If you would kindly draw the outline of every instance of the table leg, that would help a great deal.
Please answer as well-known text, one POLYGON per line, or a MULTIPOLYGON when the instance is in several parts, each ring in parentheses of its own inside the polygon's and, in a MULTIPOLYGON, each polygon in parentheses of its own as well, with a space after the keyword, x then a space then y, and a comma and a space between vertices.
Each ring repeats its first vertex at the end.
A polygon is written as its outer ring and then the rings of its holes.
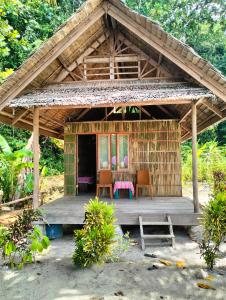
POLYGON ((117 189, 114 194, 114 198, 117 199, 119 199, 119 190, 117 189))

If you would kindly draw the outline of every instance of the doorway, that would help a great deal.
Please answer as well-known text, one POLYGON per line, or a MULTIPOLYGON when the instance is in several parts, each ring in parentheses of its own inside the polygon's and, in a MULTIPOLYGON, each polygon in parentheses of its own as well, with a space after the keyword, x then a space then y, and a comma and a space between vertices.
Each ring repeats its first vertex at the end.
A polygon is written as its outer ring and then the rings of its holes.
POLYGON ((86 193, 95 192, 96 182, 96 135, 78 135, 78 176, 77 180, 78 184, 78 188, 79 194, 86 193))

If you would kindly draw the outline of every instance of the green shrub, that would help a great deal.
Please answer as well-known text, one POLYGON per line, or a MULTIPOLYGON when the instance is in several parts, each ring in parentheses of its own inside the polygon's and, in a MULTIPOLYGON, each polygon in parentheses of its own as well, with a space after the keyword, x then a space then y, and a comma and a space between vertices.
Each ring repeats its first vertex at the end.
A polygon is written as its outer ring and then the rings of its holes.
POLYGON ((225 188, 226 184, 225 186, 226 180, 226 173, 225 173, 220 170, 217 170, 213 172, 214 184, 214 194, 216 194, 220 192, 224 192, 225 188))
MULTIPOLYGON (((213 173, 216 171, 226 172, 226 158, 225 154, 226 148, 225 146, 220 146, 214 141, 212 142, 208 142, 202 145, 197 144, 198 152, 197 150, 198 162, 198 181, 205 181, 209 183, 209 184, 213 184, 214 178, 213 173)), ((192 152, 191 145, 187 143, 187 144, 182 145, 182 179, 183 183, 187 182, 192 180, 192 152)))
MULTIPOLYGON (((18 190, 22 188, 19 184, 19 176, 22 171, 26 169, 29 169, 33 167, 33 163, 29 161, 26 161, 26 158, 32 158, 33 154, 32 152, 23 148, 19 150, 15 151, 12 150, 8 143, 2 135, 0 135, 0 188, 3 192, 3 202, 7 202, 14 199, 15 195, 18 190)), ((26 184, 27 179, 26 177, 25 184, 26 184)))
POLYGON ((206 206, 204 207, 202 216, 201 223, 204 229, 203 238, 199 246, 200 246, 201 255, 204 259, 206 263, 208 268, 212 269, 215 263, 217 258, 220 258, 220 245, 224 240, 226 236, 226 191, 222 191, 224 192, 219 192, 215 194, 206 206))
POLYGON ((115 220, 114 215, 114 206, 100 201, 99 201, 97 197, 95 199, 91 199, 89 203, 85 207, 85 221, 83 229, 75 231, 75 250, 73 256, 73 261, 76 266, 82 268, 91 266, 92 264, 104 262, 106 258, 111 252, 111 247, 114 241, 115 232, 114 225, 113 226, 115 220))
POLYGON ((21 216, 19 216, 15 222, 7 228, 0 225, 0 248, 2 256, 4 263, 9 265, 11 268, 16 267, 19 269, 22 269, 25 263, 31 263, 35 261, 35 257, 38 252, 41 253, 43 250, 48 248, 50 243, 48 237, 44 236, 41 232, 39 228, 34 226, 32 222, 42 219, 42 214, 39 210, 35 211, 31 210, 25 210, 21 216))

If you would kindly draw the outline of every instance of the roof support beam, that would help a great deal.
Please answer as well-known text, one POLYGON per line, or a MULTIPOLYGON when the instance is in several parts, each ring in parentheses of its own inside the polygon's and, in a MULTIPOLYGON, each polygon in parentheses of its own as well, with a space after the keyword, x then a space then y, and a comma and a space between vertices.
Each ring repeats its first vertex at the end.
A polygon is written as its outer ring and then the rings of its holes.
POLYGON ((12 125, 16 125, 15 124, 29 113, 29 110, 25 109, 25 110, 20 111, 14 118, 12 121, 12 125))
POLYGON ((154 119, 155 119, 146 109, 141 106, 139 107, 138 107, 141 111, 151 118, 154 119))
POLYGON ((71 72, 73 71, 70 71, 65 63, 61 57, 59 55, 58 59, 62 65, 63 67, 68 73, 70 75, 74 81, 81 80, 83 80, 83 78, 73 73, 71 72))
MULTIPOLYGON (((59 135, 60 133, 57 131, 51 129, 45 126, 41 125, 40 124, 39 128, 52 133, 59 135)), ((4 111, 0 111, 0 115, 6 116, 12 119, 13 119, 14 116, 11 114, 4 111)), ((33 126, 33 122, 32 121, 24 120, 26 119, 21 119, 18 121, 32 126, 33 126)))
POLYGON ((177 118, 179 118, 177 116, 168 110, 164 107, 159 105, 160 106, 156 106, 167 115, 170 117, 177 118))
POLYGON ((110 109, 112 110, 106 114, 108 115, 104 115, 106 116, 102 119, 100 120, 102 121, 107 120, 108 117, 114 112, 115 108, 112 108, 114 109, 110 109))
POLYGON ((199 207, 198 188, 198 180, 197 153, 197 107, 196 103, 193 102, 192 105, 192 172, 193 192, 193 198, 194 208, 194 212, 197 213, 199 212, 199 207))
MULTIPOLYGON (((159 105, 159 99, 154 99, 156 100, 152 100, 140 102, 127 102, 129 103, 122 102, 113 104, 109 103, 106 103, 94 105, 87 105, 89 104, 81 105, 66 105, 65 104, 64 109, 69 109, 88 108, 93 109, 91 108, 106 107, 116 107, 121 106, 119 107, 138 106, 144 106, 155 105, 159 105)), ((192 100, 186 99, 160 99, 161 105, 165 105, 174 104, 178 105, 183 104, 191 104, 192 100)), ((63 107, 60 105, 51 105, 53 106, 48 106, 48 110, 53 109, 59 109, 63 107)), ((42 108, 40 105, 40 110, 44 109, 45 111, 46 109, 47 108, 43 106, 42 108)))
MULTIPOLYGON (((180 123, 184 122, 184 121, 187 117, 192 111, 192 108, 189 108, 187 112, 182 116, 179 122, 180 123)), ((196 100, 196 105, 197 105, 201 102, 203 101, 203 97, 201 98, 197 101, 196 100)))
POLYGON ((78 121, 79 120, 86 114, 90 111, 90 108, 86 108, 88 109, 84 109, 80 115, 79 113, 79 116, 74 120, 78 121))
POLYGON ((92 43, 90 47, 85 50, 74 62, 67 67, 68 70, 62 70, 55 80, 55 82, 60 82, 66 78, 69 73, 69 71, 71 72, 82 63, 85 57, 93 53, 109 36, 109 32, 106 32, 106 34, 102 34, 96 41, 92 43))
POLYGON ((207 100, 203 100, 202 102, 206 107, 217 115, 221 118, 225 118, 224 117, 223 111, 222 113, 215 105, 211 103, 207 100))
MULTIPOLYGON (((6 92, 0 104, 0 110, 6 106, 8 102, 17 96, 24 88, 28 86, 30 82, 36 78, 48 65, 52 62, 67 48, 79 37, 91 26, 99 19, 104 15, 105 11, 102 6, 101 6, 96 9, 82 21, 80 22, 79 26, 75 26, 71 33, 57 43, 53 48, 49 50, 47 54, 42 56, 37 62, 36 65, 31 68, 26 73, 20 80, 17 84, 14 84, 14 86, 6 92)), ((28 69, 28 60, 26 65, 26 62, 23 67, 28 69)))
POLYGON ((119 33, 118 36, 119 39, 124 41, 122 42, 135 52, 141 55, 152 65, 157 68, 164 74, 168 76, 172 76, 170 72, 163 66, 161 64, 161 60, 159 64, 159 62, 157 62, 143 51, 131 42, 121 33, 119 33))
POLYGON ((39 141, 39 108, 35 107, 37 108, 34 108, 33 117, 33 148, 34 154, 33 161, 34 165, 33 169, 34 179, 33 198, 33 208, 36 209, 39 207, 39 160, 40 156, 39 141))
POLYGON ((158 38, 144 28, 127 15, 109 2, 105 8, 107 13, 132 32, 137 36, 143 40, 162 54, 181 68, 188 74, 197 80, 209 89, 219 97, 226 101, 226 95, 223 90, 222 86, 216 84, 216 82, 212 80, 208 75, 201 74, 200 69, 191 63, 192 64, 187 65, 180 55, 177 55, 175 51, 163 41, 158 38))

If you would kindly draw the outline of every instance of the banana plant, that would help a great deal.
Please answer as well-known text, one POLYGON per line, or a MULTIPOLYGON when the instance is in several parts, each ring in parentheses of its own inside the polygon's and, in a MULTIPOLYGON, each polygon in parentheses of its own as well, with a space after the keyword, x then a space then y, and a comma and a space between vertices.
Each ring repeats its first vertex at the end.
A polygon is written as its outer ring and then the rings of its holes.
POLYGON ((18 178, 21 172, 25 169, 33 167, 33 163, 29 161, 26 163, 25 158, 33 158, 33 152, 24 148, 16 151, 13 151, 9 145, 4 137, 0 135, 0 188, 3 192, 3 196, 2 201, 4 202, 8 202, 14 199, 16 191, 21 188, 18 183, 18 178))

